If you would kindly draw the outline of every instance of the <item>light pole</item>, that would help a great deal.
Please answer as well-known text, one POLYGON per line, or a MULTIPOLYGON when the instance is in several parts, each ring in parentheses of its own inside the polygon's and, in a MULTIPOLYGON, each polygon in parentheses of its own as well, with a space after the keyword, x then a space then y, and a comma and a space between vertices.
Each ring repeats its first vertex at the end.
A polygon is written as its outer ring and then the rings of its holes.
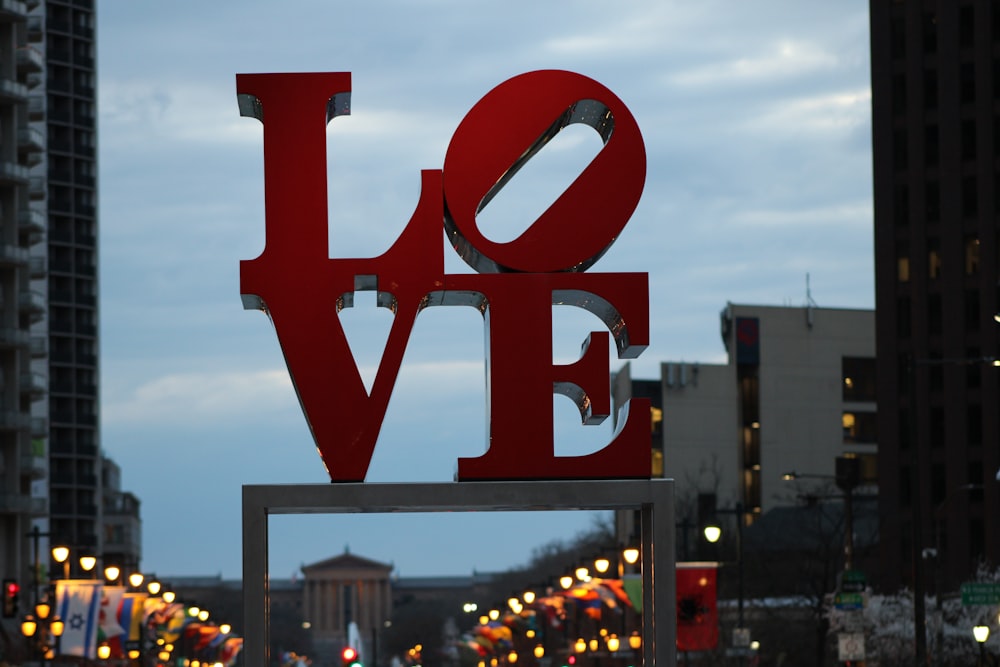
POLYGON ((855 457, 839 456, 835 460, 835 475, 813 474, 805 474, 792 471, 783 474, 782 478, 787 481, 805 478, 812 478, 833 480, 839 489, 843 492, 845 525, 844 548, 844 571, 852 570, 854 565, 854 525, 853 498, 854 490, 861 483, 860 470, 860 459, 855 457))
POLYGON ((979 647, 979 658, 978 663, 979 667, 985 667, 985 652, 984 645, 990 634, 989 627, 984 625, 978 625, 973 628, 973 635, 979 647))
MULTIPOLYGON (((737 536, 738 598, 738 604, 737 631, 742 642, 744 638, 748 639, 744 619, 744 564, 743 541, 743 523, 746 513, 742 502, 737 502, 734 509, 715 509, 715 514, 732 514, 736 516, 737 536)), ((723 530, 713 522, 704 527, 704 536, 709 542, 714 543, 720 539, 723 530)))

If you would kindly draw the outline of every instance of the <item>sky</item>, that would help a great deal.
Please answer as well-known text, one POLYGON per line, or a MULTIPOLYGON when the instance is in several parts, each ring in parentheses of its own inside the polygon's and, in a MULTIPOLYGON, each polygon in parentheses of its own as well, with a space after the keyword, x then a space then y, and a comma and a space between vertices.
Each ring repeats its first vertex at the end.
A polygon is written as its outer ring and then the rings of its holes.
MULTIPOLYGON (((650 280, 650 347, 630 365, 633 377, 656 378, 661 361, 723 362, 718 315, 727 302, 776 305, 874 308, 868 20, 866 0, 636 0, 629 3, 436 0, 341 1, 199 0, 147 3, 106 0, 98 3, 101 427, 102 448, 122 467, 123 485, 143 502, 143 570, 161 575, 241 577, 241 486, 247 484, 328 482, 295 395, 273 327, 263 312, 242 310, 238 262, 258 257, 264 246, 262 124, 238 114, 236 73, 351 71, 351 115, 333 120, 327 134, 331 257, 368 257, 382 253, 400 233, 416 206, 421 169, 441 169, 451 136, 468 110, 497 84, 528 71, 558 68, 589 76, 613 91, 633 113, 643 136, 648 164, 644 194, 623 233, 590 272, 646 272, 650 280)), ((457 575, 506 569, 528 563, 535 547, 573 537, 607 516, 589 511, 280 517, 271 519, 270 573, 278 578, 345 551, 394 565, 399 576, 457 575)), ((482 317, 469 308, 432 308, 417 318, 366 482, 450 482, 459 459, 485 451, 486 416, 482 317)), ((482 213, 478 225, 494 240, 514 239, 601 150, 597 133, 574 125, 541 151, 482 213)), ((361 292, 354 308, 343 311, 345 325, 364 378, 371 378, 391 316, 361 292)), ((593 452, 611 439, 611 424, 583 427, 570 401, 554 397, 557 455, 593 452)), ((570 307, 557 307, 552 356, 561 363, 574 359, 587 332, 604 328, 595 317, 570 307)), ((447 247, 446 272, 471 271, 447 247)))

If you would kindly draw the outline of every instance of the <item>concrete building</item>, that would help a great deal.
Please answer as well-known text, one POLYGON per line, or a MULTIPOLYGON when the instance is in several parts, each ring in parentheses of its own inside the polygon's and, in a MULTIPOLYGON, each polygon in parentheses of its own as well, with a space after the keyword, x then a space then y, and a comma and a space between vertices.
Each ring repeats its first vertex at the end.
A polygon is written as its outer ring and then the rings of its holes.
POLYGON ((971 577, 980 562, 1000 563, 1000 487, 995 478, 1000 462, 1000 370, 983 361, 1000 354, 1000 326, 993 318, 1000 308, 998 289, 1000 250, 1000 168, 1000 128, 995 102, 1000 98, 1000 69, 995 55, 1000 44, 1000 4, 983 0, 870 0, 870 13, 879 422, 883 585, 890 591, 902 585, 932 585, 931 571, 938 571, 937 583, 950 591, 971 577), (924 563, 923 554, 937 553, 937 561, 924 563))
POLYGON ((47 469, 47 423, 45 416, 48 374, 44 365, 47 340, 38 327, 44 327, 46 311, 46 220, 42 184, 36 177, 44 172, 45 135, 41 112, 44 104, 44 51, 28 39, 37 35, 39 2, 5 2, 0 5, 0 575, 20 581, 23 592, 31 590, 32 543, 26 538, 34 520, 42 520, 48 511, 45 484, 47 469))
MULTIPOLYGON (((729 359, 724 365, 674 361, 662 362, 660 379, 646 380, 633 378, 627 365, 612 379, 616 406, 635 395, 654 396, 654 463, 658 460, 656 446, 662 450, 662 475, 676 479, 677 519, 691 530, 717 508, 734 509, 741 502, 747 524, 774 507, 795 504, 802 493, 839 493, 834 484, 838 456, 859 459, 861 479, 875 479, 877 451, 874 361, 875 336, 873 311, 811 307, 781 307, 728 304, 721 313, 721 338, 729 359), (801 474, 793 483, 783 478, 791 470, 801 474)), ((619 540, 631 542, 635 533, 633 526, 619 526, 619 540)), ((679 550, 695 534, 678 533, 679 550)))
MULTIPOLYGON (((135 569, 139 564, 139 500, 121 489, 119 469, 102 456, 99 430, 97 137, 94 0, 8 0, 0 3, 0 575, 21 583, 21 614, 29 611, 47 572, 63 572, 49 560, 50 546, 57 544, 71 547, 70 575, 79 575, 78 557, 85 554, 135 569)), ((9 636, 18 636, 17 618, 3 619, 9 636)))

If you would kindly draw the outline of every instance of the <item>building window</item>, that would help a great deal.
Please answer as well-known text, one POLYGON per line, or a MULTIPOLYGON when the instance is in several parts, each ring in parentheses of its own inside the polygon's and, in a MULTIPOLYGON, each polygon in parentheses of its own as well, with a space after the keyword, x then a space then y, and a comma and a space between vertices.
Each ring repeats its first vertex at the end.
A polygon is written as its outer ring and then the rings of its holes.
POLYGON ((978 237, 966 237, 965 242, 965 274, 971 276, 978 275, 979 271, 980 257, 980 242, 978 237))
POLYGON ((962 159, 965 161, 971 161, 976 159, 976 125, 974 121, 970 120, 964 120, 961 124, 961 147, 962 159))
POLYGON ((906 49, 905 28, 904 15, 897 14, 891 17, 890 28, 890 47, 891 57, 895 59, 904 57, 906 49))
POLYGON ((893 162, 895 170, 904 170, 907 166, 908 161, 907 140, 907 134, 905 129, 900 128, 893 131, 893 162))
POLYGON ((910 279, 910 264, 909 257, 902 251, 897 251, 901 254, 897 254, 897 281, 901 283, 907 283, 910 279))
POLYGON ((927 244, 928 248, 927 252, 928 262, 928 277, 932 279, 940 278, 941 268, 941 255, 939 243, 938 239, 928 239, 927 244))
POLYGON ((973 7, 970 5, 965 5, 960 8, 959 19, 959 43, 961 48, 968 48, 973 46, 974 38, 974 18, 973 7))
POLYGON ((938 126, 935 124, 930 124, 925 127, 925 144, 924 148, 925 154, 925 164, 928 166, 936 166, 939 161, 939 137, 938 126))
POLYGON ((893 74, 892 79, 891 90, 892 100, 891 104, 893 115, 897 117, 901 117, 905 115, 906 111, 906 95, 907 89, 905 76, 901 74, 893 74))
POLYGON ((976 447, 981 446, 983 441, 982 414, 981 405, 972 403, 967 406, 966 423, 966 433, 968 445, 976 447))
POLYGON ((935 406, 930 409, 929 416, 929 434, 931 447, 938 448, 945 446, 945 414, 943 408, 939 406, 935 406))
POLYGON ((898 416, 897 430, 899 445, 899 450, 904 451, 909 450, 911 442, 911 428, 909 416, 910 413, 908 409, 900 409, 898 416))
POLYGON ((931 467, 931 498, 933 505, 938 506, 945 500, 947 491, 945 468, 944 464, 933 464, 931 467))
POLYGON ((928 181, 925 185, 925 218, 927 222, 937 222, 940 218, 940 195, 939 186, 937 181, 928 181))
POLYGON ((846 411, 842 413, 843 441, 847 444, 872 444, 877 442, 876 431, 876 412, 846 411))
POLYGON ((851 357, 842 357, 843 400, 853 402, 876 401, 876 362, 874 358, 851 357))
MULTIPOLYGON (((966 374, 966 386, 969 388, 976 388, 981 386, 981 364, 975 363, 965 364, 966 374)), ((979 348, 974 347, 967 348, 965 353, 967 359, 975 359, 981 356, 979 348)))
POLYGON ((923 71, 923 102, 924 108, 929 110, 937 108, 938 102, 938 81, 937 70, 928 68, 923 71))
POLYGON ((977 289, 966 289, 964 295, 963 304, 965 327, 967 331, 978 331, 980 327, 980 314, 979 293, 977 289))
POLYGON ((959 83, 960 99, 962 104, 970 104, 975 102, 976 95, 975 84, 975 71, 973 63, 969 62, 965 62, 960 65, 959 83))
POLYGON ((904 226, 908 224, 909 220, 909 192, 908 187, 904 184, 898 184, 894 186, 893 197, 893 220, 896 226, 904 226))
POLYGON ((962 210, 963 214, 966 218, 975 217, 978 213, 978 195, 977 180, 975 176, 967 176, 962 179, 962 210))
POLYGON ((925 12, 923 16, 922 44, 924 53, 929 54, 936 52, 937 48, 937 18, 935 12, 925 12))
POLYGON ((909 297, 902 296, 897 298, 896 311, 896 323, 897 335, 901 338, 909 338, 911 331, 911 314, 910 301, 909 297))
MULTIPOLYGON (((936 293, 928 294, 927 303, 927 329, 930 334, 940 334, 942 330, 942 306, 941 295, 936 293)), ((932 374, 936 367, 931 368, 932 374)))

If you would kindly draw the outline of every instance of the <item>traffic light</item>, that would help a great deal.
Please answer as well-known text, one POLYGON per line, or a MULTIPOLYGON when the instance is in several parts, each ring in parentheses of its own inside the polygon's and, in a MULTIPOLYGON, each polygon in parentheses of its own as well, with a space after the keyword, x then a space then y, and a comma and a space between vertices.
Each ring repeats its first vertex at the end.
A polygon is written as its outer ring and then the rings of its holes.
POLYGON ((358 653, 353 647, 344 647, 341 653, 342 667, 361 667, 358 657, 358 653))
POLYGON ((14 579, 4 579, 3 584, 3 617, 8 618, 16 617, 18 613, 18 605, 20 586, 14 579))

